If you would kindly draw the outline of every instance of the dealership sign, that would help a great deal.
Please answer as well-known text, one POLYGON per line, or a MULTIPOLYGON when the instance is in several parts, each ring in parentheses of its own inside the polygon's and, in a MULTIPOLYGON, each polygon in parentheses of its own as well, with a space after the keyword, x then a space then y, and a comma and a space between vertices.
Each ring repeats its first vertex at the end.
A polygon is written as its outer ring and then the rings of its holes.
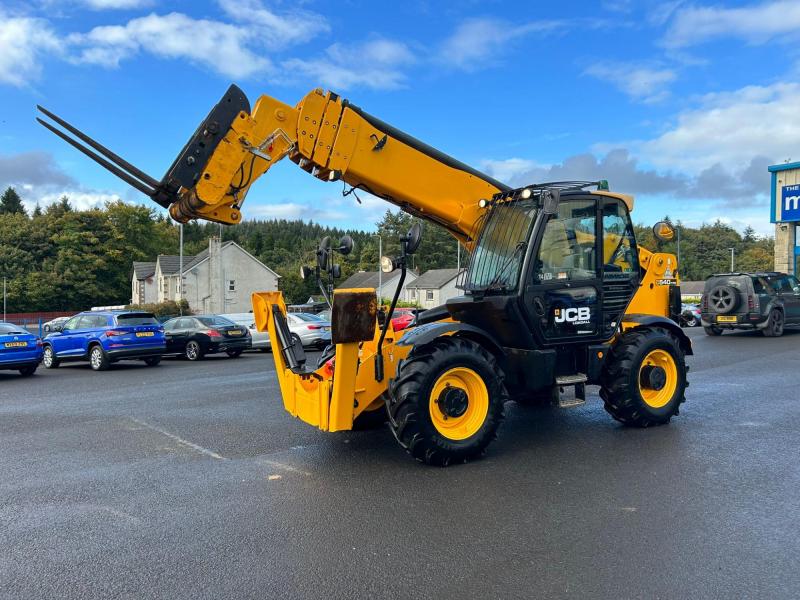
POLYGON ((791 185, 782 187, 781 208, 781 221, 800 221, 800 185, 791 185))

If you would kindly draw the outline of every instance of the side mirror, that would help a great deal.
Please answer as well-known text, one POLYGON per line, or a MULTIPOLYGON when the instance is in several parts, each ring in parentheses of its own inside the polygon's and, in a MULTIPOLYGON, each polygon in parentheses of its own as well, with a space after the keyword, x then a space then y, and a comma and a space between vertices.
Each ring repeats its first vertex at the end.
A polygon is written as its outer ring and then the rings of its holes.
POLYGON ((405 253, 409 255, 413 254, 418 248, 421 241, 422 229, 421 224, 417 222, 411 228, 408 233, 404 242, 405 244, 405 253))
POLYGON ((341 238, 339 246, 337 249, 338 253, 342 255, 349 255, 352 251, 354 247, 354 243, 352 237, 348 235, 346 235, 341 238))
POLYGON ((675 231, 673 226, 669 222, 665 221, 660 221, 653 226, 653 232, 655 236, 658 240, 667 242, 672 240, 675 235, 675 231))
POLYGON ((50 331, 53 332, 61 332, 63 329, 63 325, 52 325, 50 331))
POLYGON ((548 188, 543 190, 542 191, 541 196, 543 212, 547 215, 553 215, 558 213, 558 207, 560 200, 560 190, 552 188, 548 188))

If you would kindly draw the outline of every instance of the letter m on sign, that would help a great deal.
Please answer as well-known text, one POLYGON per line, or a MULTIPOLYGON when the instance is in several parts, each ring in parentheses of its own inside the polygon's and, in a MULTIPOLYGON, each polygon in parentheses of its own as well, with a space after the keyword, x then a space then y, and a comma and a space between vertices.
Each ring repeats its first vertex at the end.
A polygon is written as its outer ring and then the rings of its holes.
POLYGON ((791 185, 782 187, 781 221, 800 221, 800 185, 791 185))

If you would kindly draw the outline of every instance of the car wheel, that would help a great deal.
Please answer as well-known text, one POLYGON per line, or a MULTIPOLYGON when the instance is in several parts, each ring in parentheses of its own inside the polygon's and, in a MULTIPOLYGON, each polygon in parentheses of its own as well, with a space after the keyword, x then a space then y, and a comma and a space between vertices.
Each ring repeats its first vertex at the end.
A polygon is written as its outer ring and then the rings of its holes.
POLYGON ((49 333, 51 329, 50 326, 51 325, 44 325, 43 330, 45 333, 49 333))
POLYGON ((707 335, 712 336, 719 336, 724 332, 719 327, 713 326, 707 326, 709 327, 704 327, 704 330, 707 335))
POLYGON ((102 347, 97 344, 90 349, 90 365, 93 370, 98 371, 103 371, 108 369, 110 365, 108 358, 102 347))
POLYGON ((54 351, 52 347, 48 345, 49 346, 45 346, 43 353, 43 363, 46 369, 50 369, 57 368, 60 364, 58 360, 55 355, 54 351))
POLYGON ((291 336, 292 344, 296 346, 298 343, 301 347, 303 346, 302 341, 298 334, 292 333, 291 336))
POLYGON ((156 366, 160 364, 162 358, 160 357, 152 357, 144 359, 145 364, 148 366, 156 366))
POLYGON ((20 374, 25 377, 33 375, 37 369, 38 365, 31 365, 33 366, 29 366, 19 369, 20 374))
POLYGON ((196 361, 202 359, 203 355, 203 351, 198 341, 192 340, 187 343, 185 349, 185 355, 188 360, 192 361, 196 361))
POLYGON ((242 355, 243 350, 239 349, 238 350, 234 350, 228 351, 225 353, 231 358, 237 358, 242 355))
POLYGON ((762 334, 767 337, 778 337, 783 334, 784 326, 784 316, 782 311, 778 309, 772 309, 766 327, 762 330, 762 334))
POLYGON ((689 327, 696 327, 698 324, 697 320, 695 318, 691 318, 686 321, 686 326, 689 327))

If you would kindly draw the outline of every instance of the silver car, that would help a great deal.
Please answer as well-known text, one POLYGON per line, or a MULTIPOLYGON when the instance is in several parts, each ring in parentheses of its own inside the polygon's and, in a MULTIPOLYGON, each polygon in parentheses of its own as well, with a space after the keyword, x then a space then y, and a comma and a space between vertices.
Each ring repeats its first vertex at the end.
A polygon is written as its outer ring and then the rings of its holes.
POLYGON ((311 346, 322 348, 328 346, 331 342, 331 323, 311 313, 287 313, 287 321, 292 335, 298 337, 304 347, 311 346))
POLYGON ((237 313, 235 314, 229 314, 221 315, 237 324, 248 328, 251 336, 252 344, 252 349, 257 349, 267 353, 271 348, 270 335, 266 332, 259 332, 256 328, 255 321, 253 313, 237 313))

